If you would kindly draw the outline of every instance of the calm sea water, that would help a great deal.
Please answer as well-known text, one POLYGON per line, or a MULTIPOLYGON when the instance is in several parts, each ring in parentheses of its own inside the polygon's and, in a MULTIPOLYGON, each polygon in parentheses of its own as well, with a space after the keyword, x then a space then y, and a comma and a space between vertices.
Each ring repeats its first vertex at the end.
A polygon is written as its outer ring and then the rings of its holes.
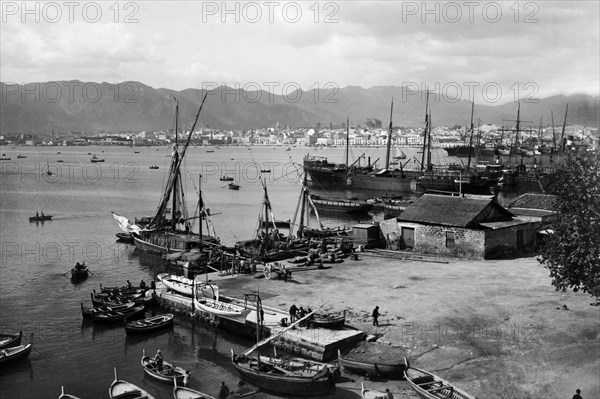
MULTIPOLYGON (((7 333, 24 332, 24 343, 29 343, 29 333, 34 333, 34 349, 28 359, 0 369, 0 391, 3 399, 18 398, 32 399, 58 397, 61 384, 70 393, 86 398, 107 398, 107 390, 113 379, 113 366, 117 367, 121 378, 143 385, 152 393, 161 398, 171 397, 171 387, 146 378, 139 363, 144 348, 152 356, 159 347, 166 358, 193 372, 190 386, 215 396, 222 379, 234 388, 238 380, 229 361, 230 348, 239 352, 253 343, 177 314, 173 330, 149 337, 132 338, 126 336, 122 327, 99 326, 81 320, 80 303, 89 304, 89 293, 103 285, 123 285, 127 279, 137 284, 142 278, 149 283, 159 259, 140 255, 129 246, 115 242, 116 225, 110 211, 131 218, 152 215, 158 205, 168 170, 171 149, 167 147, 118 148, 100 147, 8 147, 1 148, 13 160, 0 162, 0 194, 1 252, 0 275, 0 332, 7 333), (76 262, 85 260, 94 274, 76 286, 65 275, 76 262), (53 216, 52 222, 29 223, 27 218, 37 211, 53 216), (88 153, 95 154, 106 162, 92 164, 88 153), (17 152, 27 157, 17 159, 17 152), (158 170, 148 169, 153 165, 159 166, 158 170)), ((299 147, 241 147, 190 147, 184 167, 188 209, 194 214, 200 173, 202 189, 217 234, 225 244, 231 245, 237 240, 252 238, 263 198, 258 169, 273 170, 264 174, 276 219, 293 218, 301 186, 301 162, 308 149, 299 147), (218 178, 226 174, 232 176, 241 187, 239 191, 231 191, 218 178)), ((310 154, 328 156, 332 161, 343 162, 345 155, 344 148, 313 149, 310 154)), ((324 225, 352 225, 357 220, 323 217, 324 225)), ((327 192, 325 187, 320 193, 341 198, 364 197, 344 190, 327 192)), ((384 148, 369 148, 366 153, 371 159, 384 158, 384 148)), ((409 157, 419 157, 415 149, 404 149, 409 157)))

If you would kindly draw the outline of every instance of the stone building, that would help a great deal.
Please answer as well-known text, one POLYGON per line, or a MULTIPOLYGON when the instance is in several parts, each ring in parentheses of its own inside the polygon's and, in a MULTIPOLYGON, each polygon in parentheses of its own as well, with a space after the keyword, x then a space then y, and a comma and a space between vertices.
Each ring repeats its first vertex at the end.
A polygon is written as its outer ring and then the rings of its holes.
POLYGON ((536 243, 536 231, 542 228, 542 221, 518 216, 490 198, 453 196, 426 194, 416 201, 397 217, 380 223, 381 229, 392 249, 406 249, 421 252, 482 259, 487 258, 510 256, 522 251, 534 250, 536 243))

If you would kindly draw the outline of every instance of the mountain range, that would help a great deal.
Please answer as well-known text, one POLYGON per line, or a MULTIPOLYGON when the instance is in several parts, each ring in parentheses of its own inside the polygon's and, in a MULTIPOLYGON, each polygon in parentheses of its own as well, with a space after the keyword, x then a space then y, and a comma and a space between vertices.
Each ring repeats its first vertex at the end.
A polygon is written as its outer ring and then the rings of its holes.
MULTIPOLYGON (((12 133, 89 132, 158 131, 174 128, 174 98, 178 99, 180 111, 180 126, 190 127, 206 90, 192 88, 179 91, 162 88, 156 89, 139 82, 131 81, 116 84, 74 81, 31 83, 23 85, 0 83, 2 99, 0 103, 0 133, 12 133)), ((393 97, 393 125, 401 127, 422 127, 425 113, 425 93, 411 92, 406 87, 390 86, 378 86, 365 89, 354 85, 333 90, 317 89, 305 91, 296 90, 285 95, 272 94, 265 91, 250 91, 221 87, 210 91, 197 127, 220 129, 247 129, 281 126, 300 127, 339 126, 349 118, 351 127, 376 121, 386 128, 389 122, 391 101, 393 97)), ((542 99, 521 101, 520 118, 522 127, 538 127, 541 116, 543 127, 550 124, 552 110, 555 126, 562 126, 566 105, 568 104, 567 124, 598 127, 600 123, 599 97, 586 95, 558 95, 542 99)), ((471 103, 467 100, 430 96, 432 126, 464 126, 470 123, 471 103)), ((517 115, 517 101, 500 105, 475 104, 475 122, 513 126, 517 115)))

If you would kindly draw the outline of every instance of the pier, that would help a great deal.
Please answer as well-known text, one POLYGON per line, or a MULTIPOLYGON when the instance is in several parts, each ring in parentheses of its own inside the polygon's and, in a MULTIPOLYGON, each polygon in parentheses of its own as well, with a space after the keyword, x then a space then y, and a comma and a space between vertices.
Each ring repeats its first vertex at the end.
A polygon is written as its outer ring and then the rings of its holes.
MULTIPOLYGON (((330 361, 337 358, 337 351, 352 347, 362 340, 365 332, 347 326, 340 330, 333 330, 321 328, 310 328, 297 326, 271 341, 272 345, 289 353, 324 362, 330 361)), ((238 317, 227 317, 219 316, 197 309, 193 309, 192 298, 175 293, 169 292, 159 280, 156 285, 156 298, 159 306, 166 308, 173 312, 184 313, 193 317, 199 317, 208 322, 240 335, 255 337, 257 328, 256 322, 257 318, 255 302, 250 300, 246 301, 243 297, 244 293, 237 290, 226 290, 233 292, 229 296, 220 294, 221 300, 246 307, 250 312, 238 317)), ((264 320, 261 336, 265 337, 276 334, 285 328, 281 320, 285 318, 289 324, 289 313, 270 304, 278 295, 273 296, 267 294, 261 300, 263 304, 264 320)), ((218 276, 212 276, 211 282, 215 283, 221 287, 218 282, 235 279, 253 279, 253 276, 218 276)))

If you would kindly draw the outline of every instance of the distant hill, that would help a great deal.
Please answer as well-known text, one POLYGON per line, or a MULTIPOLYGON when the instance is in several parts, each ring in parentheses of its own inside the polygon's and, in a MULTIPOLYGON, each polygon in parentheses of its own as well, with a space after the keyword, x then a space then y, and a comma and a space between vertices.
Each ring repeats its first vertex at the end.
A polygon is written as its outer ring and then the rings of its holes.
MULTIPOLYGON (((190 127, 205 91, 200 89, 172 90, 164 88, 155 89, 139 82, 124 82, 117 84, 70 81, 18 85, 1 83, 0 128, 2 133, 35 133, 79 131, 87 132, 114 131, 154 131, 174 128, 174 96, 178 99, 180 106, 180 125, 190 127)), ((366 89, 349 85, 336 91, 322 89, 293 92, 285 96, 263 92, 249 92, 227 88, 219 88, 210 93, 197 126, 221 129, 246 129, 263 127, 288 126, 296 127, 339 125, 349 117, 351 125, 364 124, 370 120, 380 120, 384 127, 388 125, 391 99, 394 98, 393 126, 418 127, 423 125, 425 106, 425 96, 423 92, 409 93, 403 87, 379 86, 366 89)), ((554 123, 562 126, 566 104, 570 104, 567 123, 598 127, 600 123, 599 98, 586 95, 560 96, 539 99, 536 103, 521 103, 521 119, 524 126, 538 126, 541 115, 545 126, 550 123, 550 112, 554 111, 554 123)), ((466 125, 470 118, 471 104, 467 101, 448 98, 430 98, 433 125, 466 125)), ((496 106, 475 104, 475 121, 480 118, 483 123, 503 124, 503 120, 516 120, 517 103, 510 103, 496 106)), ((513 124, 505 121, 505 125, 513 124)))

